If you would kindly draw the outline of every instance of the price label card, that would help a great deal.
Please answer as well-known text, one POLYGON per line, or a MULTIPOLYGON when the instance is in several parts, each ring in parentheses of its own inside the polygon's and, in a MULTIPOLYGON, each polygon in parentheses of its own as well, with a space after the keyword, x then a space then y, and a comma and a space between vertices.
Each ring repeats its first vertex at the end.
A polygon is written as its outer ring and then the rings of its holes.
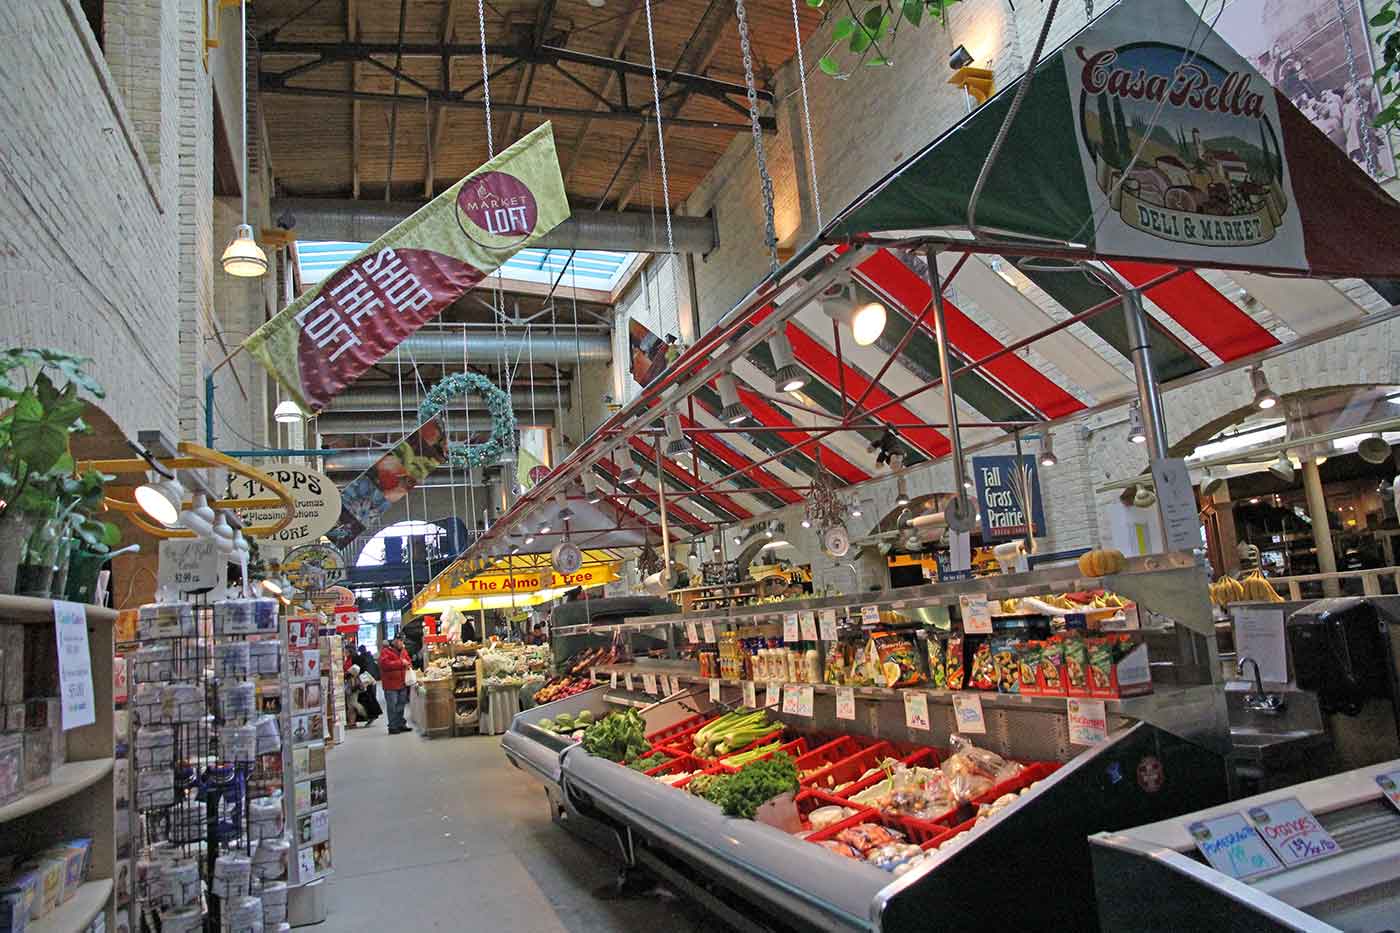
POLYGON ((952 698, 953 706, 959 732, 982 734, 986 734, 986 725, 980 697, 972 694, 954 694, 952 698))
POLYGON ((616 689, 618 685, 618 674, 615 670, 610 673, 610 688, 616 689))
POLYGON ((769 682, 766 687, 764 707, 773 707, 779 704, 780 700, 780 685, 775 682, 769 682))
POLYGON ((1105 741, 1107 737, 1107 729, 1105 705, 1103 701, 1070 697, 1067 701, 1067 709, 1069 736, 1072 744, 1089 746, 1105 741))
POLYGON ((819 628, 821 641, 835 641, 838 637, 837 631, 836 612, 834 609, 827 609, 821 611, 819 615, 819 628))
POLYGON ((709 699, 714 702, 719 703, 721 696, 721 681, 717 679, 711 679, 709 682, 709 699))
POLYGON ((818 639, 818 635, 815 614, 811 611, 805 611, 800 614, 800 624, 801 636, 803 640, 814 641, 818 639))
POLYGON ((743 697, 743 705, 749 708, 757 708, 756 688, 754 681, 744 681, 742 685, 743 697))
POLYGON ((1289 867, 1339 853, 1340 847, 1309 810, 1295 798, 1285 798, 1249 808, 1248 817, 1268 845, 1285 865, 1289 867))
POLYGON ((632 692, 634 688, 632 675, 628 672, 624 677, 624 686, 626 691, 632 692))
POLYGON ((661 690, 663 696, 669 696, 679 692, 680 688, 678 679, 673 676, 667 675, 662 675, 660 681, 661 690))
POLYGON ((643 674, 643 685, 645 692, 652 694, 656 694, 657 690, 657 685, 656 676, 652 674, 643 674))
POLYGON ((696 623, 692 622, 686 622, 685 627, 686 637, 688 642, 693 643, 699 642, 699 634, 697 628, 696 623))
POLYGON ((1400 808, 1400 771, 1392 771, 1377 775, 1375 779, 1383 794, 1395 807, 1400 808))
POLYGON ((982 595, 964 595, 959 598, 964 630, 965 634, 991 634, 993 630, 990 611, 986 597, 982 595))
POLYGON ((703 623, 703 638, 706 643, 717 643, 717 638, 713 622, 707 621, 703 623))
POLYGON ((590 668, 590 682, 596 682, 598 679, 598 673, 596 668, 590 668))
POLYGON ((836 693, 836 718, 847 720, 856 720, 854 687, 838 687, 836 693))
POLYGON ((96 702, 84 604, 57 600, 52 602, 58 658, 59 685, 61 694, 60 723, 63 731, 95 723, 96 702))
POLYGON ((799 618, 797 613, 788 613, 784 615, 784 631, 783 638, 786 643, 793 643, 799 641, 801 637, 800 630, 799 618))
POLYGON ((1207 820, 1188 823, 1187 827, 1198 849, 1213 868, 1237 879, 1242 879, 1280 868, 1281 864, 1252 825, 1248 823, 1240 813, 1235 812, 1207 820))
POLYGON ((912 729, 930 730, 927 695, 921 691, 905 691, 903 696, 906 726, 912 729))
POLYGON ((808 717, 813 716, 814 687, 788 684, 784 689, 782 712, 787 714, 808 717))
POLYGON ((877 606, 870 605, 861 607, 861 618, 862 624, 871 625, 877 625, 880 621, 879 610, 877 606))

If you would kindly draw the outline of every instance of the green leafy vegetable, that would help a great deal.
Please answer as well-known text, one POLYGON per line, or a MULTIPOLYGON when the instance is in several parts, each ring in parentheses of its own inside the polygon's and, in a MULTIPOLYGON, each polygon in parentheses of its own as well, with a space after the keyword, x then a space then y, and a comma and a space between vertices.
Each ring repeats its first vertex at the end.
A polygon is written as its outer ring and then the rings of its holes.
POLYGON ((645 724, 641 715, 635 708, 620 712, 615 712, 589 726, 585 732, 582 741, 584 749, 590 754, 616 762, 620 762, 640 756, 647 748, 644 733, 645 724))
POLYGON ((748 765, 736 774, 715 776, 700 793, 707 799, 721 807, 726 815, 752 820, 758 808, 771 799, 783 793, 798 790, 798 776, 794 761, 785 753, 776 753, 771 758, 748 765))
POLYGON ((642 772, 664 764, 669 760, 665 754, 658 752, 648 756, 631 761, 627 766, 631 769, 642 772))

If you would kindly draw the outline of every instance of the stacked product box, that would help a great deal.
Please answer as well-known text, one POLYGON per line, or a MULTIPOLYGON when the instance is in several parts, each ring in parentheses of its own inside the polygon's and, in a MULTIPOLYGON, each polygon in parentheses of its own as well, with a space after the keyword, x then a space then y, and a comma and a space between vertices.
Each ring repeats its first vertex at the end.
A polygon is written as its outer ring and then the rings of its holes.
POLYGON ((0 933, 20 933, 32 922, 42 920, 72 898, 87 879, 90 868, 92 843, 90 838, 76 838, 59 843, 21 859, 8 858, 9 867, 0 875, 0 933))

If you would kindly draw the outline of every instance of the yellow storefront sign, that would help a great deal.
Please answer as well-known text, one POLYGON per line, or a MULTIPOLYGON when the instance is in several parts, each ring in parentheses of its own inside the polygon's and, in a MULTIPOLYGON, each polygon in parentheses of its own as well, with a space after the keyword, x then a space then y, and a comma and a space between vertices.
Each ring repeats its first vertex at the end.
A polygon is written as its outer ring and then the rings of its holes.
POLYGON ((619 562, 587 563, 575 573, 563 575, 548 567, 504 573, 483 573, 461 579, 452 574, 442 574, 418 593, 413 602, 413 612, 439 611, 456 601, 464 603, 457 608, 494 608, 500 597, 505 597, 508 605, 511 597, 519 596, 522 602, 536 603, 554 598, 571 589, 581 587, 588 589, 616 581, 619 577, 619 562))

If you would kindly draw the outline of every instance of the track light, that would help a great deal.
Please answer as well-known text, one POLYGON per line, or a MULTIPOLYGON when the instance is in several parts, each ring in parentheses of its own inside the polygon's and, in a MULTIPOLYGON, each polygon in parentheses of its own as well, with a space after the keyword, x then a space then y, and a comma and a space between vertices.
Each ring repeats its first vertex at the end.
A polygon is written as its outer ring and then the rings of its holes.
POLYGON ((291 586, 285 578, 279 575, 262 580, 260 584, 262 589, 274 596, 281 596, 290 592, 291 586))
POLYGON ((737 380, 732 374, 725 373, 720 375, 717 381, 722 407, 720 414, 721 420, 730 425, 738 424, 746 420, 749 414, 747 410, 741 403, 739 398, 737 380))
POLYGON ((897 479, 897 493, 896 504, 900 506, 905 506, 909 504, 911 500, 908 491, 906 477, 901 474, 897 479))
POLYGON ((973 64, 974 58, 963 45, 958 45, 950 55, 948 62, 950 70, 955 71, 973 64))
POLYGON ((741 534, 735 534, 733 537, 733 543, 737 546, 742 544, 743 539, 741 534))
POLYGON ((803 528, 808 529, 812 527, 812 521, 808 518, 804 517, 800 523, 803 528))
POLYGON ((712 548, 712 553, 717 556, 722 555, 722 548, 720 536, 717 535, 712 548))
POLYGON ((764 533, 766 538, 772 539, 774 535, 773 527, 770 525, 765 528, 764 533))
POLYGON ((510 537, 519 538, 524 534, 523 526, 517 523, 510 529, 510 537))
POLYGON ((1256 366, 1250 369, 1250 379, 1255 392, 1253 403, 1258 410, 1267 410, 1277 406, 1280 397, 1273 391, 1261 366, 1256 366))
POLYGON ((548 534, 552 527, 551 523, 548 520, 540 522, 538 530, 538 534, 548 534))
POLYGON ((184 494, 183 486, 173 477, 165 477, 157 474, 157 478, 146 482, 136 488, 134 496, 137 503, 147 515, 166 526, 175 526, 179 520, 184 494))
POLYGON ((1135 444, 1145 444, 1147 439, 1143 423, 1139 403, 1133 402, 1129 409, 1129 440, 1135 444))
POLYGON ((278 423, 288 424, 301 422, 304 417, 302 411, 295 401, 288 399, 280 402, 276 407, 274 413, 274 420, 278 423))
POLYGON ((850 327, 855 343, 859 346, 869 346, 875 344, 885 329, 888 314, 883 304, 876 300, 858 301, 852 286, 844 283, 835 283, 822 292, 819 302, 824 312, 834 320, 844 322, 850 327))
POLYGON ((1050 432, 1046 431, 1041 439, 1040 448, 1040 457, 1039 462, 1042 467, 1050 467, 1054 466, 1058 463, 1058 459, 1053 450, 1053 440, 1050 432))
POLYGON ((221 552, 228 553, 233 550, 234 538, 234 530, 225 512, 220 511, 212 528, 212 533, 221 552))
POLYGON ((850 515, 853 517, 861 517, 863 513, 859 503, 853 503, 850 508, 850 515))
POLYGON ((668 441, 666 451, 669 457, 677 457, 692 452, 692 444, 683 434, 679 413, 673 407, 665 413, 664 420, 665 430, 668 441))
POLYGON ((589 504, 597 504, 602 501, 602 493, 599 491, 596 476, 591 472, 583 474, 583 485, 586 497, 589 504))
POLYGON ((618 478, 618 482, 625 485, 637 482, 640 478, 640 472, 636 466, 629 464, 621 472, 618 478))
MULTIPOLYGON (((528 535, 524 540, 524 545, 529 546, 533 544, 535 540, 534 535, 528 535)), ((518 553, 518 548, 513 548, 512 553, 518 553)))
POLYGON ((1285 482, 1291 482, 1294 478, 1294 468, 1285 453, 1280 453, 1278 459, 1269 465, 1268 469, 1271 474, 1285 482))
POLYGON ((568 505, 567 495, 561 493, 555 496, 555 503, 558 510, 556 514, 556 519, 562 523, 567 521, 575 517, 573 511, 568 505))
POLYGON ((786 334, 781 328, 771 336, 768 342, 776 369, 775 380, 780 391, 785 392, 798 391, 806 385, 808 380, 805 371, 796 365, 793 350, 786 334))

